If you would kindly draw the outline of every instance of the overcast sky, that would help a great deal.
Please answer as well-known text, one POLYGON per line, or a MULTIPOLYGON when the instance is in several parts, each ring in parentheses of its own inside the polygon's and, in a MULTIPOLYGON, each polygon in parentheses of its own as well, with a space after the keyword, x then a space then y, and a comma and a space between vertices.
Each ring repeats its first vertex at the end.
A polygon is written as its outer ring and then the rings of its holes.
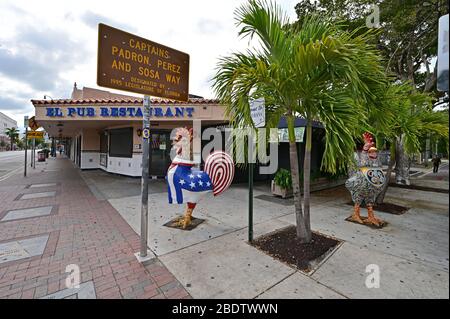
MULTIPOLYGON (((234 10, 246 0, 148 0, 144 1, 136 0, 121 1, 107 0, 79 0, 75 1, 61 0, 27 0, 0 0, 0 111, 17 120, 19 127, 23 127, 23 115, 34 115, 34 109, 29 99, 41 99, 46 95, 56 98, 69 98, 75 81, 79 87, 96 87, 97 24, 101 22, 116 27, 190 54, 190 93, 210 98, 214 97, 209 81, 214 73, 218 57, 246 48, 249 42, 238 38, 234 17, 234 10)), ((277 0, 292 20, 296 17, 294 8, 298 0, 277 0)))

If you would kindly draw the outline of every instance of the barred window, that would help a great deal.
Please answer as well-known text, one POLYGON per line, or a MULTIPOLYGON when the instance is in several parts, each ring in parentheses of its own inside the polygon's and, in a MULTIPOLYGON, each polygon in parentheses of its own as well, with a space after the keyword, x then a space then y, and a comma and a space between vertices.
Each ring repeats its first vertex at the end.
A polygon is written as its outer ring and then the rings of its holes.
POLYGON ((125 157, 132 158, 133 142, 133 127, 126 128, 114 129, 109 130, 110 137, 109 142, 109 157, 125 157))

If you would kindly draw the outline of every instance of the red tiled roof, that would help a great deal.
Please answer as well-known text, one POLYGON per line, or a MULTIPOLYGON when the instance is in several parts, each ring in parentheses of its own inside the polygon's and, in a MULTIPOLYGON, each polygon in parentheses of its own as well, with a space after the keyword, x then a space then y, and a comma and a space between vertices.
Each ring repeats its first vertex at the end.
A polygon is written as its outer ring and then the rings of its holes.
MULTIPOLYGON (((143 104, 143 98, 126 98, 124 99, 84 99, 78 100, 68 99, 46 100, 30 100, 34 105, 38 105, 59 104, 57 105, 66 104, 70 105, 75 104, 143 104)), ((188 102, 181 102, 172 100, 164 99, 151 99, 151 104, 178 104, 219 104, 219 100, 215 99, 194 98, 190 98, 188 102)))

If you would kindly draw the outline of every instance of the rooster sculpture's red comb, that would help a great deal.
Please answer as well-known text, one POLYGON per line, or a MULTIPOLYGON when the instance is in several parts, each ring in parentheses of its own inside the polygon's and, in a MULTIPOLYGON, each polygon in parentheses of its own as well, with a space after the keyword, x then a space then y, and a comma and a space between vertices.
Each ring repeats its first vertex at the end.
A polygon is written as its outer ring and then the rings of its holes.
POLYGON ((368 151, 370 147, 375 147, 375 144, 374 139, 372 134, 368 132, 364 132, 366 133, 363 133, 363 138, 365 143, 363 149, 364 151, 368 151))

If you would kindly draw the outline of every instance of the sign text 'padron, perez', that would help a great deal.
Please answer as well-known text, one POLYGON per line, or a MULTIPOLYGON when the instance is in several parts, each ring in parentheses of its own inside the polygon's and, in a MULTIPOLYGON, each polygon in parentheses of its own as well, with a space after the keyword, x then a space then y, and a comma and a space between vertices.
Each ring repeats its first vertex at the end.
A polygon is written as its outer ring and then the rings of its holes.
POLYGON ((183 101, 188 101, 189 55, 148 40, 103 24, 99 24, 99 40, 97 85, 106 87, 183 101))

